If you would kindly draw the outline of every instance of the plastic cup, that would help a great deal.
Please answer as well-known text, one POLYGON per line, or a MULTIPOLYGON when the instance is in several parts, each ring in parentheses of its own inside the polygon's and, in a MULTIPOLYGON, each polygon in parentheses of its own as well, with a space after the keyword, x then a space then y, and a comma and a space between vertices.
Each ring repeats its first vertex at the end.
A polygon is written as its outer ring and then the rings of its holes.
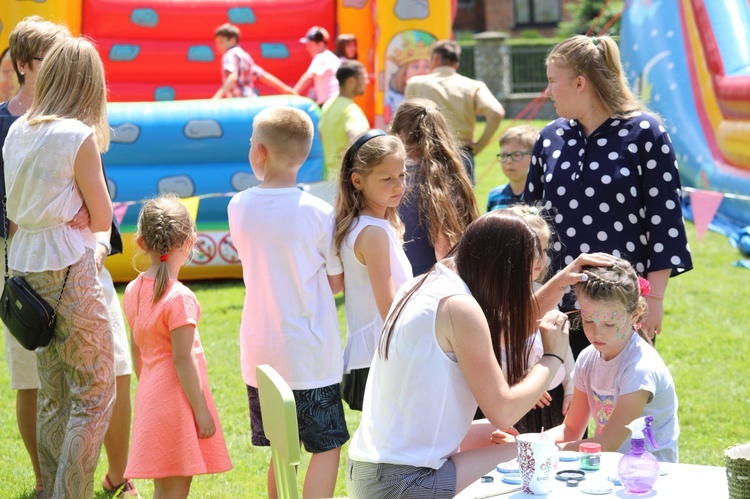
POLYGON ((518 461, 522 488, 524 493, 536 495, 545 495, 550 493, 554 479, 554 466, 557 460, 557 447, 553 440, 542 438, 540 434, 534 433, 520 435, 516 437, 518 449, 518 461))

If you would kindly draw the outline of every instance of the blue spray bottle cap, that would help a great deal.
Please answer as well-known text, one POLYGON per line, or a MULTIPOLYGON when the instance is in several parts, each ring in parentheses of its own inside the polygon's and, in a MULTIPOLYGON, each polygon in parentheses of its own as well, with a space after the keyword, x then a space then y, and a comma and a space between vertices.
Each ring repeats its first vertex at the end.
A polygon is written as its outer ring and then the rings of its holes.
POLYGON ((653 449, 658 449, 658 446, 653 435, 651 424, 653 421, 653 416, 647 416, 636 419, 627 426, 632 431, 632 440, 643 440, 647 437, 653 449))

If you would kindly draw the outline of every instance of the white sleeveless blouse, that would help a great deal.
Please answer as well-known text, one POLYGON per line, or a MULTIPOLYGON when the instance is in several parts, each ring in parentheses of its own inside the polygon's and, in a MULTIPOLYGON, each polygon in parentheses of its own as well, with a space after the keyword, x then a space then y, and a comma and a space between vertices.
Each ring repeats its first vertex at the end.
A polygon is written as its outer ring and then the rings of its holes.
POLYGON ((19 226, 12 240, 9 252, 9 267, 20 272, 38 272, 48 270, 60 270, 78 261, 83 256, 86 247, 95 248, 96 238, 89 229, 80 230, 71 228, 67 224, 83 205, 83 199, 74 178, 74 163, 81 145, 94 132, 91 128, 76 120, 66 119, 29 126, 25 117, 21 117, 10 127, 3 149, 8 218, 19 226))
POLYGON ((345 289, 345 306, 347 329, 347 338, 344 353, 345 374, 351 370, 369 367, 378 347, 384 322, 380 315, 367 267, 358 260, 354 252, 354 246, 359 235, 365 228, 372 225, 380 227, 386 231, 389 240, 391 277, 396 291, 413 276, 411 266, 400 241, 389 221, 368 216, 360 215, 355 221, 350 231, 346 236, 341 246, 340 254, 344 269, 345 289))

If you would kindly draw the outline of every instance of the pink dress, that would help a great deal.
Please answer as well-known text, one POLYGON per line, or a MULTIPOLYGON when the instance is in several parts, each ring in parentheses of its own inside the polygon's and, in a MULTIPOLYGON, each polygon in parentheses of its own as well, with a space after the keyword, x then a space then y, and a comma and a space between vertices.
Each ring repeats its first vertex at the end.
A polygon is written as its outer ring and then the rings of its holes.
POLYGON ((125 475, 129 478, 161 478, 173 476, 188 476, 229 471, 232 467, 208 382, 206 364, 197 328, 192 349, 198 362, 203 392, 216 427, 216 433, 209 439, 199 439, 192 409, 180 383, 172 357, 171 331, 183 325, 197 325, 201 313, 199 304, 193 292, 175 279, 170 282, 164 295, 156 304, 152 304, 155 280, 142 274, 128 285, 124 295, 124 311, 131 329, 133 339, 140 350, 142 367, 136 394, 131 446, 125 475))

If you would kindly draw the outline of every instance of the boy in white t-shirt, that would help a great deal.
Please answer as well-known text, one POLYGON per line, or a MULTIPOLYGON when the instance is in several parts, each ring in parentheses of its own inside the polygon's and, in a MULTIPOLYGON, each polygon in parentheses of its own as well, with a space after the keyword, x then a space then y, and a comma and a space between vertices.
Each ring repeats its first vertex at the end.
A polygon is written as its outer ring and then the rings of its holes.
MULTIPOLYGON (((310 117, 300 110, 287 107, 270 107, 261 112, 254 118, 249 159, 253 172, 261 184, 234 195, 228 206, 229 225, 232 239, 242 263, 246 293, 243 310, 240 337, 242 372, 247 387, 252 431, 252 444, 260 446, 270 445, 264 434, 255 371, 257 365, 268 364, 282 376, 292 389, 296 400, 300 440, 313 455, 304 485, 304 497, 331 497, 334 491, 341 447, 349 438, 340 396, 343 362, 337 312, 333 295, 343 289, 343 268, 333 242, 335 223, 333 208, 327 203, 297 188, 296 177, 311 148, 314 130, 310 117)), ((268 496, 275 497, 276 490, 272 466, 268 466, 268 496)))
POLYGON ((315 26, 307 31, 305 36, 299 41, 306 44, 306 50, 313 59, 310 65, 294 87, 294 92, 299 95, 304 95, 312 82, 314 92, 313 99, 321 106, 330 98, 336 96, 339 92, 339 83, 336 77, 336 73, 341 63, 340 58, 328 49, 329 33, 323 28, 315 26))

